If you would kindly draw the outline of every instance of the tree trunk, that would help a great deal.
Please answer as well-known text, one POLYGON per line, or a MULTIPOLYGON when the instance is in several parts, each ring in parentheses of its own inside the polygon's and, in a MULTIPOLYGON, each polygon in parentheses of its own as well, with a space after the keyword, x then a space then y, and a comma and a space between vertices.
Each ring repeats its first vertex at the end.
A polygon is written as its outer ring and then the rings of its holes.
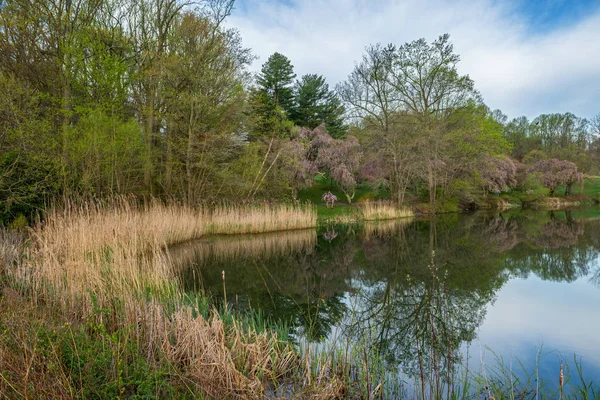
POLYGON ((430 203, 431 205, 435 205, 436 199, 436 194, 435 179, 433 169, 433 162, 430 157, 428 161, 427 167, 428 173, 428 181, 429 197, 430 203))
POLYGON ((172 121, 170 118, 167 120, 166 133, 166 139, 167 147, 166 151, 165 172, 165 188, 168 193, 170 193, 172 188, 172 181, 173 157, 172 140, 171 136, 172 132, 172 121))
POLYGON ((152 184, 153 166, 153 159, 152 155, 153 151, 153 141, 154 119, 155 96, 154 83, 154 79, 150 78, 149 87, 147 91, 146 117, 145 136, 145 144, 146 158, 144 168, 144 182, 150 194, 153 192, 152 184))
POLYGON ((194 110, 194 106, 193 102, 190 111, 188 130, 188 135, 186 157, 186 162, 187 196, 187 202, 190 207, 193 202, 192 169, 193 143, 193 130, 194 110))

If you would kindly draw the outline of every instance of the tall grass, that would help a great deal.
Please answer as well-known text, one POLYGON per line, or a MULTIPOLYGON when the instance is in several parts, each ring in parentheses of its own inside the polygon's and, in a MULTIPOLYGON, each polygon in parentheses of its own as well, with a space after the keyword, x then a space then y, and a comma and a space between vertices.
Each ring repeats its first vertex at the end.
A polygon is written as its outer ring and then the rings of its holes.
POLYGON ((399 207, 390 202, 376 201, 378 202, 366 202, 361 206, 364 220, 368 221, 383 220, 412 217, 415 214, 409 208, 399 207))
POLYGON ((283 229, 298 229, 316 225, 316 214, 312 208, 269 205, 256 205, 246 210, 240 207, 228 206, 194 209, 178 205, 165 205, 158 202, 142 205, 122 199, 107 203, 70 204, 49 211, 43 223, 31 230, 31 249, 25 254, 18 238, 2 233, 0 247, 3 251, 2 264, 11 287, 22 294, 30 296, 34 305, 55 307, 64 315, 79 321, 93 320, 110 331, 132 326, 130 334, 139 344, 139 349, 150 360, 161 358, 178 367, 189 381, 209 397, 260 397, 264 386, 261 380, 283 376, 294 356, 289 344, 281 344, 276 334, 269 332, 260 333, 235 324, 227 327, 216 314, 204 319, 197 308, 186 302, 169 252, 165 250, 168 246, 214 233, 226 234, 273 231, 283 229))
POLYGON ((24 244, 27 236, 25 230, 7 230, 3 228, 0 228, 0 275, 1 275, 14 265, 20 262, 22 253, 24 248, 24 244))
POLYGON ((316 209, 309 205, 265 204, 244 206, 236 205, 222 205, 206 212, 210 222, 208 228, 209 232, 215 234, 237 234, 260 233, 313 228, 317 226, 317 216, 316 209))

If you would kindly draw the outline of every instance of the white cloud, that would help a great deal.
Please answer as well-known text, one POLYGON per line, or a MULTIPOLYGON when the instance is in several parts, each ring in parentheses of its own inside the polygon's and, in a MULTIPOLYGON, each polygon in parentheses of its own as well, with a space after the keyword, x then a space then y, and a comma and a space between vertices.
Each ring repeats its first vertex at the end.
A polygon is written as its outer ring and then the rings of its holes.
POLYGON ((317 73, 325 75, 331 84, 344 80, 361 57, 366 46, 377 42, 400 44, 423 37, 431 41, 444 32, 450 33, 457 53, 461 55, 460 70, 473 78, 490 108, 500 108, 511 117, 522 115, 532 117, 545 112, 572 112, 588 118, 600 111, 600 12, 592 13, 574 24, 551 31, 535 34, 511 3, 492 0, 472 1, 416 0, 299 0, 287 3, 271 0, 247 0, 229 20, 228 24, 241 30, 245 46, 250 47, 260 58, 252 67, 257 71, 270 54, 278 50, 291 59, 299 76, 308 73, 317 73))

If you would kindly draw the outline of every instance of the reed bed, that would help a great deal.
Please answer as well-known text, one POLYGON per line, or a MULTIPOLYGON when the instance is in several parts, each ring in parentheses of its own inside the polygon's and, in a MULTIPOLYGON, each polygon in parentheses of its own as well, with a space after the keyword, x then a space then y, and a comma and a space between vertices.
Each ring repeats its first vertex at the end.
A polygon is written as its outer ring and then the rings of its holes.
POLYGON ((264 204, 254 206, 224 205, 216 207, 209 213, 210 219, 209 231, 213 234, 239 234, 262 233, 293 230, 312 228, 317 227, 317 213, 315 207, 308 205, 264 204))
POLYGON ((376 201, 378 202, 366 202, 361 206, 364 220, 366 221, 389 220, 402 218, 413 217, 414 215, 413 211, 404 207, 399 207, 390 202, 376 201))
POLYGON ((24 244, 27 236, 25 231, 21 230, 17 231, 13 230, 10 231, 0 227, 0 274, 5 271, 10 267, 20 262, 22 253, 24 248, 24 244))
POLYGON ((166 247, 214 233, 224 234, 265 232, 283 229, 298 229, 316 225, 316 214, 312 208, 269 205, 253 206, 245 211, 242 207, 228 206, 194 209, 180 205, 167 205, 157 202, 142 205, 123 199, 107 203, 70 204, 49 211, 43 223, 31 230, 31 251, 23 252, 23 238, 4 232, 0 233, 1 263, 12 289, 30 297, 35 305, 54 307, 63 315, 78 321, 93 320, 111 330, 133 326, 132 336, 140 343, 140 349, 149 359, 166 358, 170 364, 179 366, 184 376, 204 394, 219 398, 256 398, 261 396, 264 379, 282 376, 295 356, 289 344, 281 344, 276 333, 259 333, 236 324, 226 327, 217 315, 204 319, 196 307, 187 302, 175 272, 176 267, 166 247))

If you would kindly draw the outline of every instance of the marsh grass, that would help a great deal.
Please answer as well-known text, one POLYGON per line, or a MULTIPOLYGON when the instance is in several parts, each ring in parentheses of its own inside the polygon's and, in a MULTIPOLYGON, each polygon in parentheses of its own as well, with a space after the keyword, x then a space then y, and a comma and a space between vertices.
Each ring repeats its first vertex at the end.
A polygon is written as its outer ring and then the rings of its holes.
POLYGON ((284 231, 312 228, 317 227, 317 217, 316 208, 310 205, 266 204, 254 205, 229 205, 225 204, 203 211, 207 214, 209 221, 208 232, 212 234, 226 235, 231 234, 241 234, 262 233, 284 231))
POLYGON ((390 202, 379 201, 375 202, 370 202, 368 201, 361 205, 364 220, 369 221, 388 220, 415 216, 411 209, 399 207, 390 202))
MULTIPOLYGON (((312 208, 281 205, 255 205, 245 210, 236 206, 218 206, 194 209, 179 205, 166 205, 159 202, 140 204, 123 198, 108 202, 87 202, 50 209, 42 223, 31 229, 28 250, 23 245, 24 239, 5 231, 1 233, 2 267, 8 286, 4 288, 29 298, 33 307, 50 307, 64 319, 80 324, 92 324, 120 342, 133 342, 148 364, 164 364, 181 375, 180 379, 201 393, 213 398, 257 398, 262 396, 265 381, 278 379, 287 373, 295 356, 290 344, 280 339, 276 332, 267 329, 256 331, 257 324, 241 323, 232 318, 228 324, 214 310, 207 313, 206 304, 189 302, 181 288, 168 246, 214 233, 225 234, 264 232, 286 229, 299 229, 316 225, 316 214, 312 208)), ((23 383, 34 356, 20 363, 25 372, 12 374, 23 379, 4 378, 5 387, 15 386, 14 393, 27 397, 28 382, 23 383)), ((76 398, 75 369, 61 371, 64 376, 63 388, 76 398)), ((1 350, 3 355, 10 346, 26 346, 26 341, 4 341, 1 350)), ((104 361, 110 365, 124 361, 115 354, 104 361)), ((120 372, 113 376, 118 380, 120 372)))

